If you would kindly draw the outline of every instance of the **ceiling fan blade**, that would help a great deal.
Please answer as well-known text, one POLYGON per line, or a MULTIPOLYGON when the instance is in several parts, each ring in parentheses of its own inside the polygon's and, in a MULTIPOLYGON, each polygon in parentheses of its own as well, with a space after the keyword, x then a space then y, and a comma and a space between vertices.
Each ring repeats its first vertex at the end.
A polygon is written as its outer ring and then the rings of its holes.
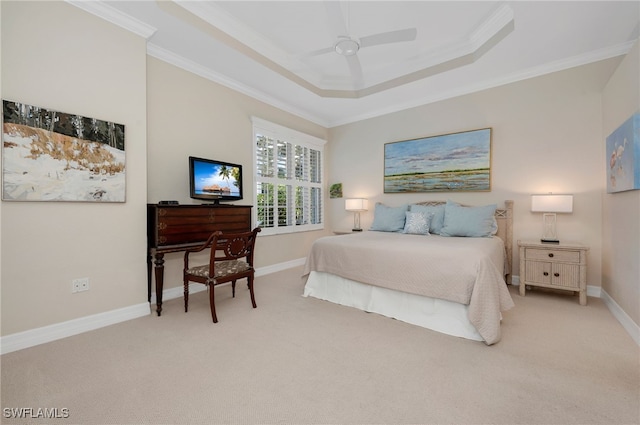
POLYGON ((301 56, 305 57, 309 57, 322 55, 328 53, 335 52, 335 48, 333 46, 329 47, 328 47, 309 52, 302 55, 301 56))
POLYGON ((406 29, 382 33, 367 36, 360 38, 360 46, 361 48, 384 44, 400 42, 411 41, 415 40, 417 33, 417 28, 409 28, 406 29))
MULTIPOLYGON (((326 0, 324 4, 326 11, 329 25, 335 38, 339 39, 342 37, 348 37, 347 27, 341 4, 339 1, 326 0)), ((312 57, 321 55, 335 51, 335 45, 327 47, 302 54, 301 57, 312 57)))
POLYGON ((345 17, 343 13, 342 8, 341 2, 328 0, 324 2, 325 8, 329 19, 329 23, 334 32, 334 36, 349 36, 345 17))
POLYGON ((363 80, 363 73, 362 69, 361 64, 356 54, 351 56, 345 56, 353 79, 355 86, 360 86, 363 80))

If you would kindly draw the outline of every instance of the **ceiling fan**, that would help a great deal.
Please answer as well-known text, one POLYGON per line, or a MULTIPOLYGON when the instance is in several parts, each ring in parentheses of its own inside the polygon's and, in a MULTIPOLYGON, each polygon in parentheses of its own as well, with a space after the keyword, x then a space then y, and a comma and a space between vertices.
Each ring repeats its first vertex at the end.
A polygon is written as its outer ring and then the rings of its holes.
POLYGON ((317 56, 333 52, 339 55, 344 56, 347 61, 352 76, 356 84, 361 84, 363 80, 362 68, 357 55, 360 49, 385 44, 412 41, 416 39, 417 33, 417 28, 410 28, 374 34, 358 38, 353 37, 349 35, 348 26, 348 3, 345 1, 347 17, 345 18, 342 11, 341 2, 333 1, 326 1, 324 2, 330 22, 337 36, 335 43, 330 46, 310 52, 305 56, 317 56))

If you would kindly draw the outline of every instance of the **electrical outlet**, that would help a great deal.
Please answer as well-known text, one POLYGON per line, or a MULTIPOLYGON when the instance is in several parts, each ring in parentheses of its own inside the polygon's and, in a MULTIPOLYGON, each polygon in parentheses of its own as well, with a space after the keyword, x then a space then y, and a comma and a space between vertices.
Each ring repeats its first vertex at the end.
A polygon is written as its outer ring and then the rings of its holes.
POLYGON ((74 279, 72 282, 72 293, 75 293, 89 290, 89 278, 80 278, 78 279, 74 279))

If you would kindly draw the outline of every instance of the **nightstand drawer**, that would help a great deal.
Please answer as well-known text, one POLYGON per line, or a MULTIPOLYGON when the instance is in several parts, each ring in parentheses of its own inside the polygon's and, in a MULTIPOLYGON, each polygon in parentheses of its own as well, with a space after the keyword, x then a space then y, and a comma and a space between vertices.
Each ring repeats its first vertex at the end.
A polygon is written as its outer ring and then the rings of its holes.
POLYGON ((544 261, 563 262, 569 262, 580 263, 580 252, 578 251, 556 250, 550 249, 525 248, 525 258, 528 260, 544 261))

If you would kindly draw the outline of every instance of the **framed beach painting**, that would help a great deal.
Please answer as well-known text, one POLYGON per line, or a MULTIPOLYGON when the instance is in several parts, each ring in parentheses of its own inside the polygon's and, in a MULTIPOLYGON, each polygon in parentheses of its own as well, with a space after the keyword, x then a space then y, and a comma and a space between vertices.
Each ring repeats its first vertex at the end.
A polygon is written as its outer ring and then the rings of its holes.
POLYGON ((607 193, 613 193, 640 189, 640 113, 635 113, 606 138, 606 145, 607 193))
POLYGON ((2 201, 67 201, 90 202, 125 202, 125 132, 124 125, 88 117, 56 111, 3 99, 3 129, 2 170, 3 176, 2 201))
POLYGON ((384 193, 390 193, 461 191, 490 191, 491 173, 491 128, 482 129, 390 143, 384 145, 384 193))

